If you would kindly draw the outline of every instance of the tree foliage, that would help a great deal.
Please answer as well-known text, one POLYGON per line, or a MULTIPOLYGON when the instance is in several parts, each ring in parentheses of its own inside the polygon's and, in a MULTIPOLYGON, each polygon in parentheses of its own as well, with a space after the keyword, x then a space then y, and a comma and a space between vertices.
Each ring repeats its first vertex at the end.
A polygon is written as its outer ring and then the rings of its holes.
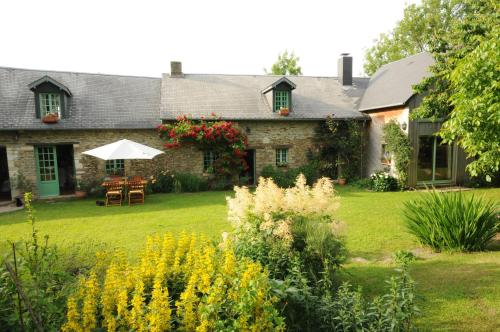
POLYGON ((436 62, 430 69, 432 75, 424 79, 414 87, 415 92, 425 96, 419 108, 411 114, 412 118, 446 119, 439 135, 447 142, 456 141, 474 161, 467 167, 471 176, 486 175, 487 179, 499 171, 499 134, 500 130, 498 102, 498 66, 499 60, 498 41, 500 14, 499 2, 495 0, 424 0, 421 5, 411 5, 406 8, 404 18, 399 22, 391 33, 383 35, 375 45, 367 51, 365 69, 366 73, 372 73, 383 64, 423 50, 431 52, 436 62))
POLYGON ((270 71, 264 68, 266 74, 279 75, 302 75, 301 67, 297 64, 300 58, 296 56, 294 52, 289 53, 287 49, 284 52, 278 55, 278 59, 272 66, 270 71))
POLYGON ((317 146, 318 153, 315 157, 318 161, 318 166, 322 175, 330 177, 341 176, 347 179, 351 179, 362 175, 361 169, 364 146, 364 125, 362 121, 354 120, 338 120, 328 117, 325 122, 321 123, 316 129, 314 139, 317 146))
POLYGON ((432 51, 437 63, 431 69, 433 76, 425 79, 416 87, 416 91, 427 94, 414 117, 439 118, 443 117, 447 119, 440 134, 447 143, 455 139, 469 157, 475 159, 467 168, 472 176, 485 175, 487 179, 499 170, 500 147, 499 136, 500 129, 498 67, 500 56, 498 40, 500 16, 498 3, 490 0, 471 1, 466 0, 455 6, 457 18, 453 23, 449 34, 444 37, 446 48, 432 51))
POLYGON ((405 8, 402 20, 398 22, 393 30, 387 33, 382 33, 373 46, 366 50, 364 69, 368 75, 372 75, 383 65, 423 51, 431 51, 432 49, 441 47, 442 42, 441 35, 449 30, 449 23, 452 17, 452 6, 450 0, 424 0, 421 5, 411 4, 405 8))
POLYGON ((499 80, 500 74, 500 46, 498 39, 500 28, 496 27, 474 50, 458 62, 450 77, 451 86, 454 92, 451 98, 453 109, 448 120, 444 123, 441 134, 445 140, 450 141, 456 140, 469 156, 476 159, 468 165, 469 173, 473 176, 498 172, 500 161, 500 84, 499 80))

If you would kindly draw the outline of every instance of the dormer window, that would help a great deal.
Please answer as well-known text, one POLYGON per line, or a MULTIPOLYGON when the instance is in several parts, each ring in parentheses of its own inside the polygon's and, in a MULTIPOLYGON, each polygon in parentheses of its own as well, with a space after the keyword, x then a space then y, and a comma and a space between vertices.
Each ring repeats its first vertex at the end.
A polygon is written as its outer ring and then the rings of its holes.
POLYGON ((71 93, 67 87, 59 82, 48 76, 45 76, 27 86, 35 93, 35 114, 37 118, 41 118, 44 123, 52 123, 56 122, 61 118, 66 118, 66 109, 69 103, 69 97, 71 97, 71 93))
POLYGON ((42 117, 51 114, 57 114, 60 118, 61 114, 61 95, 58 93, 40 93, 39 96, 40 114, 42 117))
POLYGON ((272 107, 272 111, 281 115, 288 115, 288 112, 292 112, 292 92, 296 87, 296 85, 286 77, 283 77, 278 80, 263 90, 262 92, 268 101, 269 105, 272 107), (285 113, 281 112, 281 110, 286 109, 285 113))
POLYGON ((285 108, 289 108, 289 96, 290 92, 285 90, 277 90, 279 91, 275 91, 275 103, 274 110, 275 112, 280 110, 281 109, 285 108))

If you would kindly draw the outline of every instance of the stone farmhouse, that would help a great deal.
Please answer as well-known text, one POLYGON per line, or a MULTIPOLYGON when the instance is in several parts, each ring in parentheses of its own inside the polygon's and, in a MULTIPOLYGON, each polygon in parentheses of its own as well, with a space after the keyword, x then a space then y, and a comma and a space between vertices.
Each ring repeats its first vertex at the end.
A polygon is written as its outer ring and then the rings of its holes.
POLYGON ((19 174, 34 185, 33 191, 40 197, 68 195, 73 193, 79 179, 100 178, 111 173, 151 175, 158 170, 203 174, 215 160, 213 153, 188 147, 170 150, 150 161, 117 160, 103 161, 81 154, 85 151, 124 138, 162 149, 162 143, 154 129, 164 121, 175 121, 177 116, 187 115, 195 119, 216 114, 223 119, 237 122, 246 133, 249 141, 247 161, 250 166, 247 176, 254 182, 264 166, 277 164, 297 167, 307 162, 308 151, 312 148, 315 127, 329 115, 337 119, 357 119, 365 123, 367 129, 366 174, 382 169, 393 170, 390 159, 384 151, 381 127, 393 118, 410 137, 414 150, 414 157, 410 166, 408 184, 414 186, 425 184, 460 184, 464 181, 465 155, 454 145, 441 145, 439 139, 433 135, 439 128, 440 122, 410 121, 409 114, 419 104, 420 96, 414 95, 411 87, 429 74, 428 68, 434 61, 428 53, 422 53, 385 65, 371 78, 352 77, 352 57, 343 53, 338 61, 338 77, 184 74, 180 62, 171 62, 171 73, 158 78, 7 68, 0 67, 0 199, 9 200, 18 194, 16 182, 19 174), (281 116, 278 110, 283 107, 289 108, 289 116, 281 116), (46 115, 57 113, 55 121, 46 115))

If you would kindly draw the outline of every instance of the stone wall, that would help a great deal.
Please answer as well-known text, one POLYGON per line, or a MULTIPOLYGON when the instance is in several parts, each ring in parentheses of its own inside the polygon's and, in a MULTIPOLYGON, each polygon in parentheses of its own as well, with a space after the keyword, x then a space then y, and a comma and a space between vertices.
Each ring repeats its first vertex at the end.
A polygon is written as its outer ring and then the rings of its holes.
MULTIPOLYGON (((72 144, 74 149, 75 169, 77 179, 98 179, 103 177, 105 173, 105 161, 83 155, 82 152, 125 138, 159 149, 163 149, 163 142, 159 139, 154 130, 83 130, 63 131, 47 130, 45 131, 34 131, 0 132, 0 146, 6 146, 10 178, 15 178, 19 171, 35 185, 34 192, 36 192, 37 175, 35 161, 34 146, 45 144, 49 145, 72 144)), ((256 171, 257 177, 265 165, 275 165, 275 148, 289 148, 289 167, 297 167, 306 163, 308 150, 312 147, 312 140, 317 122, 267 121, 246 121, 238 124, 247 133, 249 140, 249 149, 256 149, 256 171)), ((153 174, 158 170, 165 170, 179 172, 187 172, 201 175, 203 171, 203 153, 193 146, 171 150, 167 150, 161 155, 152 160, 125 161, 126 175, 139 175, 148 176, 153 174)), ((15 181, 11 180, 12 196, 18 195, 15 186, 15 181)))

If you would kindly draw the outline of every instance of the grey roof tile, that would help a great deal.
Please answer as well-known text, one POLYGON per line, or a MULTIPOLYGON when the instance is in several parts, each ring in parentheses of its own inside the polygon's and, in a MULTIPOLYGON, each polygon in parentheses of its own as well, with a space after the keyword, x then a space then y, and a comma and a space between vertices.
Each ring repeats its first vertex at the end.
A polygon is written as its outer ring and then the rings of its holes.
POLYGON ((154 78, 81 73, 5 68, 0 67, 0 130, 41 129, 46 130, 69 129, 141 129, 154 128, 160 121, 159 111, 161 78, 154 78), (44 77, 48 76, 67 87, 72 94, 68 116, 55 124, 45 124, 35 117, 35 106, 34 93, 30 91, 29 84, 44 77))
POLYGON ((292 110, 288 117, 282 117, 273 112, 262 91, 281 78, 283 76, 265 75, 228 75, 206 74, 186 74, 182 77, 171 77, 164 73, 162 81, 161 106, 161 119, 171 120, 181 115, 188 115, 194 118, 209 117, 213 112, 224 119, 241 120, 314 120, 323 119, 330 114, 338 118, 360 118, 365 116, 356 110, 358 101, 365 89, 368 82, 368 78, 354 78, 353 86, 342 86, 335 77, 285 76, 297 87, 292 93, 292 110))
POLYGON ((397 106, 402 106, 414 95, 413 86, 417 84, 425 77, 431 75, 429 68, 435 61, 428 52, 423 52, 418 54, 384 65, 372 76, 360 103, 359 110, 364 111, 397 106))

